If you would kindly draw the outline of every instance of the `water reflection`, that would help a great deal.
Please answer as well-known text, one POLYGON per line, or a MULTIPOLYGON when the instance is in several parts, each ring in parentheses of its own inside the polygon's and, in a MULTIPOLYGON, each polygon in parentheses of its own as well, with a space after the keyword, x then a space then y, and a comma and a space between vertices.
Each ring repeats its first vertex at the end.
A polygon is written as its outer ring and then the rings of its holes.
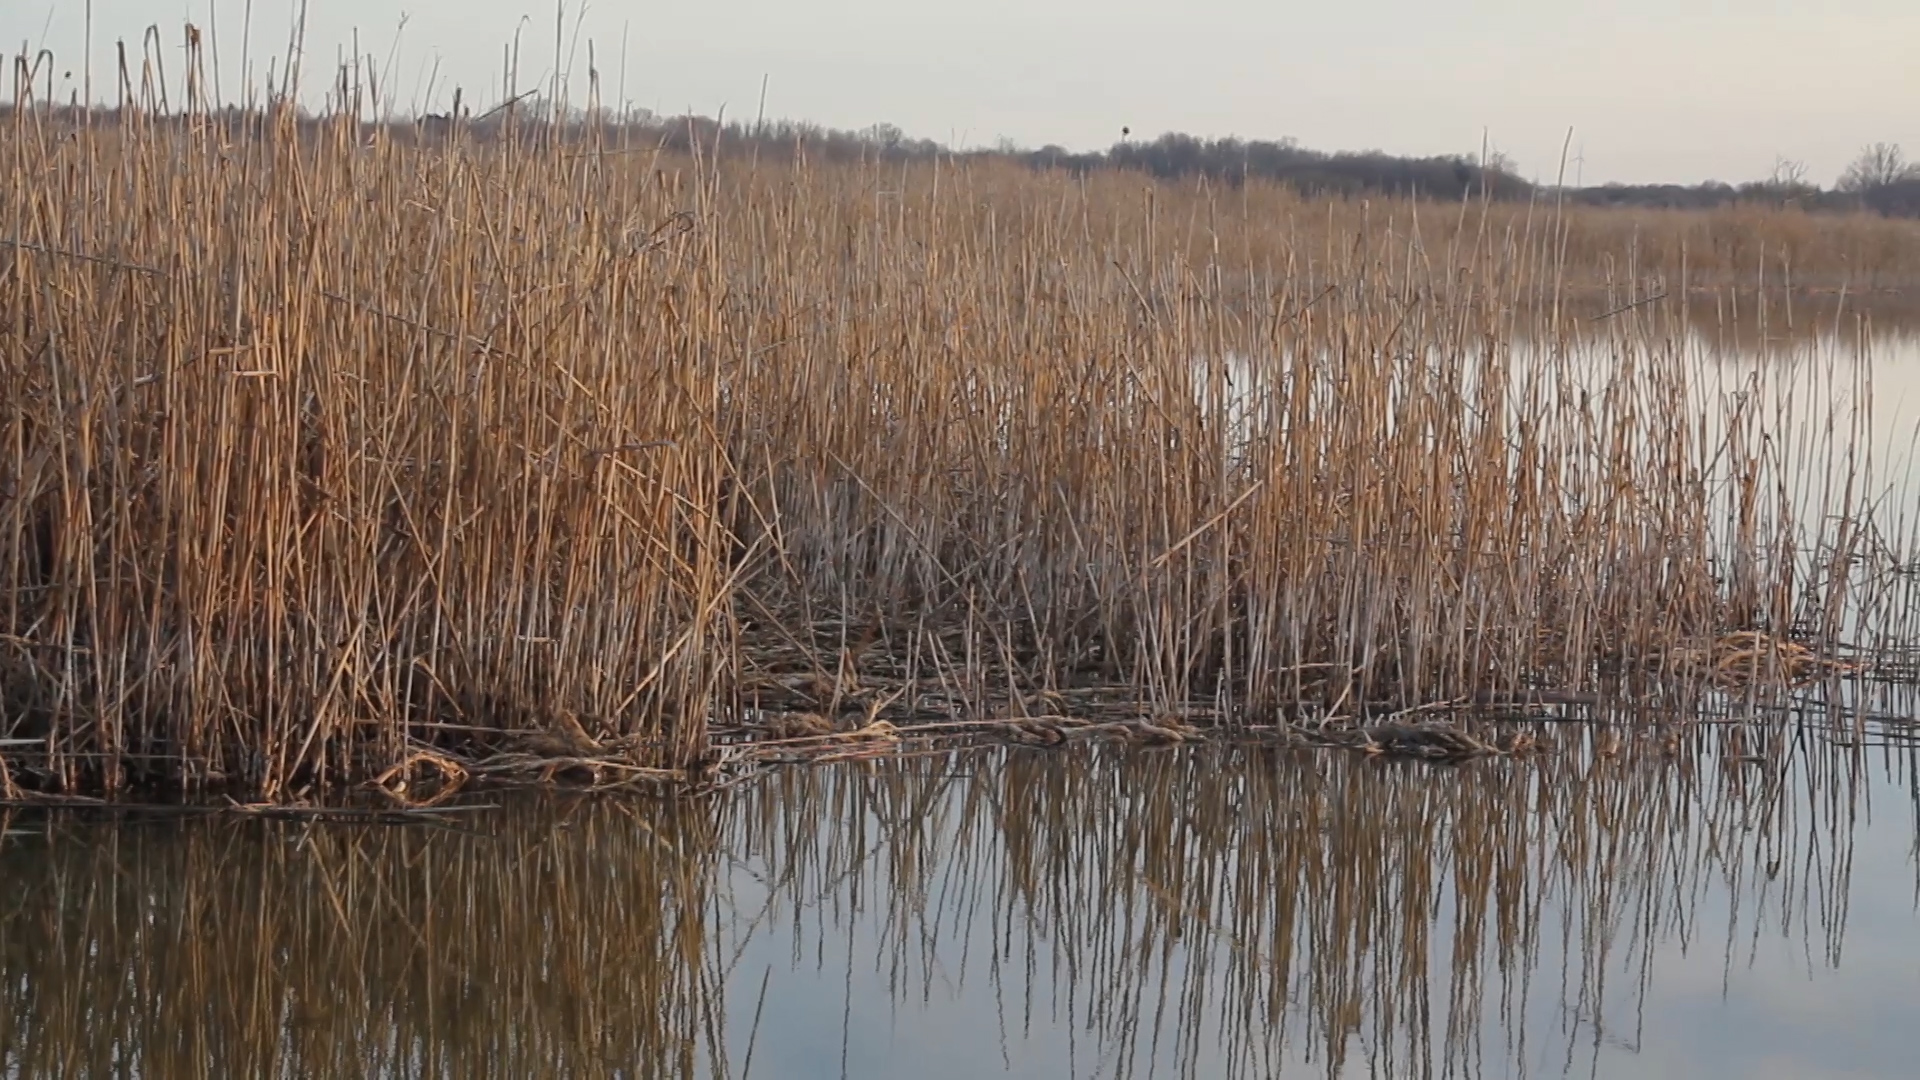
POLYGON ((1904 1000, 1920 961, 1915 905, 1915 784, 1905 748, 1841 748, 1795 736, 1789 724, 1709 726, 1676 741, 1642 718, 1631 727, 1560 728, 1561 752, 1539 761, 1433 768, 1243 744, 1168 750, 987 751, 793 772, 698 804, 524 800, 438 828, 351 827, 211 818, 136 820, 110 825, 14 818, 0 847, 0 1072, 10 1076, 178 1075, 319 1076, 1356 1076, 1905 1074, 1904 1000))

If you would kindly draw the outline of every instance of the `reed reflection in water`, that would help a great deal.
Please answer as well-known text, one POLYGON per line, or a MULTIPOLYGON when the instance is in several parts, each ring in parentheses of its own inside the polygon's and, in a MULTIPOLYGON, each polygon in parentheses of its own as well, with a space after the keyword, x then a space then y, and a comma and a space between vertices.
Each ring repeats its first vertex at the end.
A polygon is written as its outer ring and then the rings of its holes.
POLYGON ((1776 735, 1730 753, 1728 726, 1674 745, 1603 726, 1564 737, 1563 752, 1543 761, 1436 768, 1248 745, 1163 750, 987 751, 795 772, 697 804, 525 800, 445 828, 341 826, 208 818, 91 823, 15 817, 0 848, 0 1073, 10 1076, 953 1076, 1590 1075, 1901 1074, 1904 998, 1920 960, 1913 849, 1915 786, 1906 749, 1843 750, 1776 735))

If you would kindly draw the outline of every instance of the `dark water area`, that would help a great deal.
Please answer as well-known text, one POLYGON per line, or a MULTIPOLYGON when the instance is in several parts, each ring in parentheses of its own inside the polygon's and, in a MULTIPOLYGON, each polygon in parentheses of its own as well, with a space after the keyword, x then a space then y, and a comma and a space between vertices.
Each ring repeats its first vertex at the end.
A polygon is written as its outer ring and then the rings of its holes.
POLYGON ((0 1073, 10 1077, 169 1076, 1263 1077, 1268 1076, 1911 1076, 1911 992, 1920 982, 1919 796, 1912 748, 1844 746, 1782 726, 1601 726, 1561 726, 1546 757, 1439 767, 1253 744, 981 750, 791 770, 697 801, 522 796, 423 826, 349 825, 215 816, 11 816, 0 844, 0 1073))

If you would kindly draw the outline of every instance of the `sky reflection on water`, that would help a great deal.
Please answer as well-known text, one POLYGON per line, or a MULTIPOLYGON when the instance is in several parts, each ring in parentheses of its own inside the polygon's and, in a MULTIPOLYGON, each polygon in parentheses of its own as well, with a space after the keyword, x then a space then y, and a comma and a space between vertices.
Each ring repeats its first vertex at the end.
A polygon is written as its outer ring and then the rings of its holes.
POLYGON ((209 818, 105 824, 15 819, 0 851, 0 1071, 8 1075, 247 1075, 1192 1076, 1900 1076, 1911 1066, 1905 1000, 1920 969, 1913 774, 1907 753, 1772 740, 1766 764, 1732 764, 1714 749, 1730 726, 1695 735, 1670 759, 1655 740, 1616 759, 1593 754, 1588 731, 1563 728, 1552 758, 1438 769, 1254 746, 985 752, 781 773, 764 784, 672 812, 615 801, 524 800, 445 829, 322 826, 209 818))

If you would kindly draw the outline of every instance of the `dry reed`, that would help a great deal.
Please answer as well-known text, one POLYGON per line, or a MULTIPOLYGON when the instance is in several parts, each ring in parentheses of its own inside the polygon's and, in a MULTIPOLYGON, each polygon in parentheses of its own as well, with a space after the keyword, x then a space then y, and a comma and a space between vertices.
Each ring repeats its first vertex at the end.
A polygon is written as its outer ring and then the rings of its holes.
MULTIPOLYGON (((1780 456, 1776 441, 1818 420, 1776 386, 1767 413, 1708 399, 1685 349, 1687 274, 1740 270, 1750 253, 1661 248, 1617 220, 1540 208, 1301 202, 1282 192, 1027 174, 1004 167, 764 165, 713 146, 673 159, 599 129, 569 140, 531 124, 498 139, 419 146, 350 120, 363 106, 343 76, 341 112, 314 126, 282 108, 240 119, 207 111, 193 52, 180 116, 124 108, 111 125, 70 127, 20 107, 0 145, 9 181, 0 217, 0 742, 13 782, 44 790, 113 792, 141 782, 289 799, 336 782, 405 777, 412 762, 552 777, 557 761, 630 776, 716 765, 708 719, 807 709, 835 727, 966 719, 1091 692, 1136 709, 1249 723, 1594 682, 1612 672, 1658 670, 1736 630, 1830 654, 1858 594, 1863 474, 1839 457, 1814 513, 1776 497, 1809 462, 1780 456)), ((1873 281, 1905 275, 1920 259, 1899 227, 1846 222, 1807 233, 1846 259, 1883 239, 1873 281)))

